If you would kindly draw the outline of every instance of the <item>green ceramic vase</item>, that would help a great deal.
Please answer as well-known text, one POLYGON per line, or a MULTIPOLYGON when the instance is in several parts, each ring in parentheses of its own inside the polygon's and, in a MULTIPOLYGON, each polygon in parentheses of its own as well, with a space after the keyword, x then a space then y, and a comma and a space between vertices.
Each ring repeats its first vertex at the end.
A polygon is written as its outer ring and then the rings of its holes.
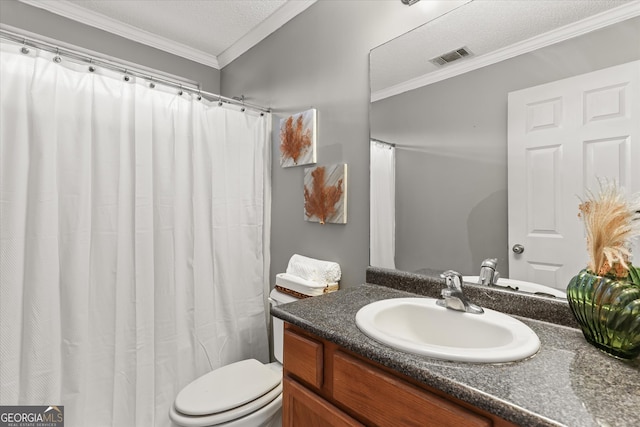
POLYGON ((582 270, 578 275, 572 278, 567 288, 567 298, 572 312, 578 322, 587 341, 607 353, 623 359, 632 359, 640 355, 640 287, 628 282, 614 280, 592 274, 586 270, 582 270))

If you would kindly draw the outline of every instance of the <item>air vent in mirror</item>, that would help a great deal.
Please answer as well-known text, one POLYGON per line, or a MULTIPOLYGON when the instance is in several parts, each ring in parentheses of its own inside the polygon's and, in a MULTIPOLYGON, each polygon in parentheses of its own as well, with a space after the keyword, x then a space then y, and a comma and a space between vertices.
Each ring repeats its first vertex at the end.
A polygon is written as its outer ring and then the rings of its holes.
POLYGON ((434 58, 429 61, 438 66, 442 66, 463 58, 472 55, 472 52, 466 47, 461 47, 461 48, 448 52, 434 58))

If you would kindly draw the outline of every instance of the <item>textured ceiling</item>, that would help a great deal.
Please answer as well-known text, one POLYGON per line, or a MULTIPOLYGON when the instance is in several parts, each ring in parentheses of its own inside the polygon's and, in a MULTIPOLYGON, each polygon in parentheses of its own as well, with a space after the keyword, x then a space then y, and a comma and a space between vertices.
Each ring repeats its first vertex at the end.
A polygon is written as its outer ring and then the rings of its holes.
POLYGON ((128 0, 68 0, 70 3, 140 29, 197 49, 212 55, 218 56, 287 2, 286 0, 128 0))
POLYGON ((374 93, 442 69, 429 62, 431 58, 465 46, 474 54, 473 58, 463 59, 469 61, 495 51, 619 6, 638 2, 626 0, 475 0, 465 5, 373 50, 371 54, 371 86, 374 93))

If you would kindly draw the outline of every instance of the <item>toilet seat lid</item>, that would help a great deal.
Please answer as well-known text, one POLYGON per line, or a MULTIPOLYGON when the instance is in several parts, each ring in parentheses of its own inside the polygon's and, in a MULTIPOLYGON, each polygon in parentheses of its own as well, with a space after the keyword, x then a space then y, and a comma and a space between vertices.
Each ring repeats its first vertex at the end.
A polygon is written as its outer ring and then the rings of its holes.
POLYGON ((175 399, 175 408, 182 414, 194 416, 210 415, 239 407, 264 395, 280 384, 282 377, 276 372, 254 359, 248 359, 227 365, 212 371, 205 375, 196 379, 184 388, 175 399))
POLYGON ((172 405, 169 411, 169 415, 171 419, 176 425, 186 427, 238 426, 261 425, 259 421, 265 419, 264 417, 272 412, 275 405, 276 409, 282 406, 282 382, 269 392, 257 399, 237 408, 227 411, 209 415, 199 416, 191 416, 182 414, 172 405))

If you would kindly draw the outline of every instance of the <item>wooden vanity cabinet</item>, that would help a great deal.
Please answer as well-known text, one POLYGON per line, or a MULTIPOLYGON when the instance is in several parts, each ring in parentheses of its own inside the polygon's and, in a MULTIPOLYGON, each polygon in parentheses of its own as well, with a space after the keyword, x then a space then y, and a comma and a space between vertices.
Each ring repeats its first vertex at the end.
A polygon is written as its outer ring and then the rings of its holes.
POLYGON ((305 331, 285 322, 284 340, 283 417, 283 427, 365 426, 398 427, 404 426, 471 427, 506 427, 515 425, 503 419, 415 381, 305 331))

